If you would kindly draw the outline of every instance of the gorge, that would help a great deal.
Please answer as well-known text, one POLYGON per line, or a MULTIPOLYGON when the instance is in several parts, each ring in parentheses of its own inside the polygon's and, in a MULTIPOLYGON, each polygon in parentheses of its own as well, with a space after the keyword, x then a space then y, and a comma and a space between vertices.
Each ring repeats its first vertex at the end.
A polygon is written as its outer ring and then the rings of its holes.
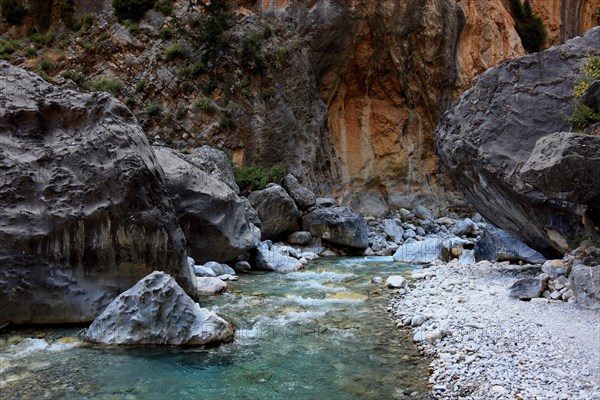
POLYGON ((61 1, 1 0, 0 37, 0 399, 43 395, 26 389, 37 372, 70 359, 77 369, 43 383, 50 397, 84 398, 120 396, 129 391, 147 399, 161 393, 139 389, 146 377, 134 357, 156 359, 151 368, 168 367, 172 399, 241 394, 244 390, 278 398, 287 390, 309 400, 324 391, 337 398, 597 398, 598 379, 600 286, 599 132, 600 6, 593 1, 417 0, 226 1, 168 0, 61 1), (490 346, 512 336, 481 325, 527 326, 523 349, 564 326, 570 315, 584 333, 554 337, 548 355, 588 375, 568 374, 568 382, 560 384, 560 365, 544 366, 544 354, 524 354, 519 363, 533 367, 519 372, 503 348, 490 346), (107 389, 112 375, 97 371, 98 381, 89 380, 78 371, 98 353, 100 362, 132 368, 131 377, 107 389), (317 335, 331 335, 327 347, 290 332, 308 324, 326 325, 317 335), (47 329, 48 324, 92 324, 85 334, 70 328, 47 329), (351 379, 360 357, 372 360, 363 370, 369 378, 351 379), (268 358, 264 365, 248 358, 244 345, 268 358), (133 344, 201 347, 156 349, 127 348, 133 344), (283 364, 287 353, 303 369, 295 374, 283 364), (355 357, 341 357, 344 345, 359 349, 355 357), (284 330, 278 338, 259 331, 276 326, 284 330), (527 55, 534 36, 542 51, 527 55), (223 364, 236 380, 230 384, 219 368, 223 364), (213 382, 204 386, 189 383, 194 376, 213 382))

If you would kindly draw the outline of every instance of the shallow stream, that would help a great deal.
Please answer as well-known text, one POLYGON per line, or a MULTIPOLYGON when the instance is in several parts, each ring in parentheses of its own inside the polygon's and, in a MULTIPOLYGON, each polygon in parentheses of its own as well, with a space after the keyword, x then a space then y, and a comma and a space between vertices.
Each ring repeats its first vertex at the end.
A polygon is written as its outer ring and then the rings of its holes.
POLYGON ((212 309, 238 326, 235 342, 207 350, 153 348, 123 349, 107 349, 82 344, 78 337, 79 329, 26 330, 3 333, 0 337, 0 399, 203 399, 252 399, 329 400, 419 398, 428 391, 426 372, 429 361, 419 356, 408 334, 394 327, 386 312, 390 292, 371 282, 372 277, 406 273, 411 267, 394 263, 390 258, 374 257, 363 259, 326 259, 311 263, 305 271, 287 274, 263 273, 241 275, 239 281, 230 283, 230 292, 222 296, 201 299, 201 305, 212 309))

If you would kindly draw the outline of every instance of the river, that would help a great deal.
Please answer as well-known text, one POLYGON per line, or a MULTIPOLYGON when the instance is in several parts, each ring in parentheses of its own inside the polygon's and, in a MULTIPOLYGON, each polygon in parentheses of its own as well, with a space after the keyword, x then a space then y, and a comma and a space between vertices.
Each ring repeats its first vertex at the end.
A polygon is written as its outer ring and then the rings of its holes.
POLYGON ((81 328, 12 331, 0 334, 0 399, 226 399, 250 399, 331 400, 414 398, 425 397, 428 390, 426 371, 429 361, 418 354, 407 333, 394 327, 386 312, 390 291, 370 281, 373 277, 407 273, 412 267, 395 263, 388 257, 322 259, 312 263, 304 271, 286 274, 256 273, 241 275, 239 281, 230 283, 230 292, 220 296, 201 299, 201 305, 214 310, 238 327, 235 342, 206 350, 163 348, 107 348, 83 344, 78 337, 81 328))

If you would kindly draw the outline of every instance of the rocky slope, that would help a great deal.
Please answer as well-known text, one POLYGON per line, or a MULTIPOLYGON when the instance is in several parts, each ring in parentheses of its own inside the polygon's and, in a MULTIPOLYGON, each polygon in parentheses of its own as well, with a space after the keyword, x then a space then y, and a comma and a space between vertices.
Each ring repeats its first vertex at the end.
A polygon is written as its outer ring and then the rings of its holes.
MULTIPOLYGON (((524 54, 506 1, 460 0, 394 1, 290 1, 229 2, 228 20, 234 25, 222 34, 226 44, 215 65, 206 64, 199 71, 192 68, 204 50, 177 33, 177 22, 194 34, 200 34, 207 20, 198 7, 188 10, 188 1, 175 1, 173 16, 150 10, 136 28, 126 27, 112 17, 110 0, 95 2, 75 1, 74 14, 77 19, 90 12, 96 20, 88 30, 81 30, 64 41, 54 40, 49 48, 35 42, 36 56, 25 55, 26 41, 8 56, 12 62, 37 70, 45 57, 53 64, 43 71, 51 78, 67 70, 83 74, 79 84, 85 87, 104 77, 121 82, 116 94, 135 111, 151 140, 156 138, 176 147, 210 144, 227 152, 239 164, 284 162, 303 183, 322 194, 346 195, 345 201, 372 214, 384 214, 389 205, 402 206, 421 200, 444 204, 460 202, 444 189, 449 180, 440 174, 431 136, 440 116, 472 82, 474 76, 502 62, 524 54), (165 50, 178 41, 186 48, 182 55, 166 60, 165 50), (244 63, 244 53, 253 60, 244 63)), ((593 1, 535 2, 533 7, 551 22, 560 20, 565 32, 558 34, 552 24, 549 42, 557 43, 593 25, 593 1)), ((47 16, 55 30, 63 30, 60 13, 55 9, 47 16)), ((21 37, 27 29, 11 27, 5 37, 21 37)))
POLYGON ((195 296, 195 285, 185 257, 185 241, 166 191, 163 173, 137 121, 127 108, 107 94, 87 94, 50 85, 39 77, 0 60, 0 305, 0 323, 73 323, 91 321, 120 293, 154 270, 163 270, 172 275, 188 293, 195 296))
POLYGON ((566 117, 572 114, 573 85, 589 55, 600 55, 600 26, 578 38, 540 53, 521 58, 487 71, 478 79, 473 88, 464 93, 458 104, 443 117, 436 132, 437 148, 442 160, 459 186, 482 215, 495 224, 513 233, 532 246, 548 255, 564 253, 575 247, 580 237, 600 238, 600 214, 598 207, 600 192, 598 182, 600 137, 560 132, 571 130, 566 117))

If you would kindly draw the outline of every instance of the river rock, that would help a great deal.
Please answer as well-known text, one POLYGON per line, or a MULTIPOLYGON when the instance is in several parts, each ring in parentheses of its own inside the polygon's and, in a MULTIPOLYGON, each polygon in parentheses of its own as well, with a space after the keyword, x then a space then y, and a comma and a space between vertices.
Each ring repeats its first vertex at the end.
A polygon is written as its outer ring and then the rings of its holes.
POLYGON ((477 261, 488 260, 493 262, 500 261, 506 261, 515 262, 522 261, 533 264, 541 264, 546 261, 545 257, 540 253, 534 250, 508 233, 491 225, 487 225, 483 230, 481 237, 475 247, 475 257, 477 261))
POLYGON ((326 208, 319 208, 304 216, 302 220, 302 227, 313 235, 336 245, 345 246, 357 249, 364 250, 368 247, 368 228, 362 216, 348 207, 330 207, 326 208))
POLYGON ((418 205, 413 209, 413 214, 418 218, 424 220, 428 220, 433 218, 433 214, 429 209, 422 205, 418 205))
POLYGON ((159 269, 170 273, 190 295, 195 295, 193 276, 186 259, 184 238, 166 190, 163 172, 134 115, 121 103, 105 93, 83 93, 51 85, 33 74, 0 60, 0 323, 25 324, 75 323, 90 322, 117 296, 154 270, 159 269))
POLYGON ((463 94, 456 106, 443 116, 435 133, 436 145, 441 159, 459 187, 464 190, 469 200, 484 217, 547 256, 557 256, 569 251, 580 234, 599 236, 593 226, 600 226, 600 215, 598 207, 598 163, 600 151, 600 138, 573 134, 553 134, 572 130, 565 115, 571 115, 573 108, 573 85, 575 80, 581 78, 582 67, 590 55, 600 55, 600 26, 562 45, 552 47, 542 52, 515 59, 482 73, 472 88, 463 94))
POLYGON ((385 283, 387 287, 392 288, 403 288, 408 286, 408 283, 404 277, 398 275, 394 275, 387 278, 385 283))
POLYGON ((542 266, 542 271, 552 278, 556 278, 560 276, 568 276, 570 271, 570 263, 565 260, 547 260, 542 266))
POLYGON ((275 239, 285 232, 297 230, 299 218, 301 214, 297 207, 295 202, 288 194, 283 187, 277 185, 273 185, 265 189, 252 192, 248 197, 251 204, 257 211, 261 222, 261 240, 275 239))
POLYGON ((214 343, 233 341, 234 328, 215 313, 202 308, 189 297, 169 275, 162 272, 153 272, 128 290, 119 295, 94 321, 85 333, 85 340, 90 342, 117 345, 172 345, 201 346, 214 343))
POLYGON ((215 273, 212 269, 202 265, 194 265, 193 269, 196 277, 216 277, 215 273))
POLYGON ((293 198, 300 210, 305 210, 315 205, 316 200, 316 196, 312 191, 305 187, 300 184, 295 176, 288 174, 282 182, 282 185, 289 195, 293 198))
POLYGON ((270 241, 266 241, 259 244, 256 249, 255 264, 258 269, 279 272, 291 272, 296 271, 302 268, 303 264, 297 259, 289 256, 287 251, 287 247, 274 245, 270 241))
POLYGON ((223 292, 227 289, 227 285, 224 280, 219 277, 197 277, 196 280, 198 294, 208 296, 218 294, 223 292))
POLYGON ((596 310, 600 310, 600 266, 590 266, 581 264, 573 265, 570 277, 571 287, 574 293, 578 305, 584 308, 596 310))
POLYGON ((204 264, 204 267, 211 269, 214 273, 217 276, 226 274, 235 275, 235 270, 227 265, 227 264, 220 263, 213 261, 211 261, 204 264))
POLYGON ((403 241, 404 230, 402 226, 402 223, 399 219, 395 218, 393 219, 385 219, 383 222, 383 226, 385 234, 392 240, 400 245, 403 241))
POLYGON ((452 228, 451 231, 454 235, 459 236, 468 236, 477 231, 478 227, 470 218, 466 218, 456 222, 452 228))
POLYGON ((239 261, 237 262, 236 263, 234 269, 237 272, 247 272, 251 270, 252 269, 250 264, 246 261, 239 261))
POLYGON ((394 261, 406 263, 430 263, 443 258, 444 244, 442 240, 438 238, 429 238, 422 241, 407 243, 404 244, 398 248, 393 256, 394 261))
POLYGON ((525 278, 517 280, 514 284, 509 287, 509 296, 514 298, 521 299, 529 299, 539 297, 544 292, 546 285, 547 280, 538 278, 525 278))
POLYGON ((311 233, 307 231, 298 231, 288 236, 287 241, 291 244, 299 245, 302 246, 306 246, 311 244, 313 238, 311 233))
POLYGON ((165 173, 166 181, 177 216, 187 240, 187 252, 198 262, 205 262, 213 260, 222 261, 233 261, 238 256, 255 247, 259 240, 259 230, 248 219, 243 202, 228 186, 186 160, 175 150, 154 146, 157 158, 165 173))

